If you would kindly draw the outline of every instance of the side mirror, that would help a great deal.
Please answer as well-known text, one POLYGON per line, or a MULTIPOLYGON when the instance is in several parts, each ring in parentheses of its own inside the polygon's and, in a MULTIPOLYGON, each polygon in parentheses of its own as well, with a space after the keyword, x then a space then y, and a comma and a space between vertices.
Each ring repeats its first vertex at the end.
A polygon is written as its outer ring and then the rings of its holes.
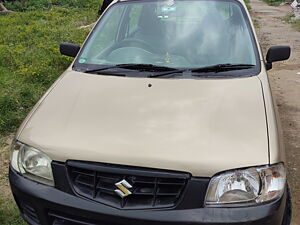
POLYGON ((274 46, 270 48, 269 49, 267 53, 266 60, 266 69, 268 70, 272 69, 272 64, 273 62, 286 60, 290 57, 291 51, 290 47, 288 46, 274 46))
POLYGON ((61 43, 60 46, 60 53, 63 55, 72 57, 76 57, 80 49, 80 46, 77 45, 72 43, 61 43))

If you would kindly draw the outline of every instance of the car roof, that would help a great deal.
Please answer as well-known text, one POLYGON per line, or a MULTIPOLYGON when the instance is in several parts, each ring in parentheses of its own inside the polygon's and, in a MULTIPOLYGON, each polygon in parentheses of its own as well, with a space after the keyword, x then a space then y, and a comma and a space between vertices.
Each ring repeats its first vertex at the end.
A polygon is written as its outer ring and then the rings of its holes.
MULTIPOLYGON (((111 0, 111 4, 106 8, 108 8, 112 5, 119 2, 129 2, 144 1, 146 2, 150 0, 111 0)), ((247 9, 246 5, 244 1, 245 0, 224 0, 227 1, 235 1, 241 3, 242 6, 246 9, 247 9)), ((151 0, 154 1, 173 1, 171 0, 151 0)), ((225 1, 223 0, 213 0, 216 1, 225 1)), ((196 1, 204 1, 202 0, 193 0, 196 1)), ((206 0, 208 1, 210 0, 206 0)))
MULTIPOLYGON (((145 1, 145 2, 150 0, 113 0, 112 3, 121 2, 125 2, 140 1, 145 1)), ((239 2, 243 4, 245 4, 244 1, 245 0, 228 0, 231 1, 235 1, 239 2)), ((152 0, 155 1, 169 1, 167 0, 152 0)), ((223 0, 213 0, 216 1, 225 1, 223 0)), ((202 0, 194 0, 197 1, 204 1, 202 0)))

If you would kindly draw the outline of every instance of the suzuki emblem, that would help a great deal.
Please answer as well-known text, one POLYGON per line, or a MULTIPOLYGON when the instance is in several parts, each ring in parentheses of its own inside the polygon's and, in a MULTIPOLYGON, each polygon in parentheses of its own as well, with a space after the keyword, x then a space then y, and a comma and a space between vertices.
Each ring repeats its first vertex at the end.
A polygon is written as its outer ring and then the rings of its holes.
POLYGON ((114 190, 116 194, 117 193, 121 198, 123 198, 127 196, 133 194, 128 189, 132 188, 132 187, 124 178, 123 180, 117 183, 115 183, 115 186, 119 189, 114 190))

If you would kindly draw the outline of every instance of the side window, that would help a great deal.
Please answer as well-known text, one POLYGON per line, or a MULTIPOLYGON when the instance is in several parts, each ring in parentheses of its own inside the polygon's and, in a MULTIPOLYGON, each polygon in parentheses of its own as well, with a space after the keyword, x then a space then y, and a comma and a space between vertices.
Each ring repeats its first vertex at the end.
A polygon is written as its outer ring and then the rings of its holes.
POLYGON ((133 33, 138 27, 140 18, 141 17, 141 13, 143 8, 143 4, 135 4, 131 6, 129 14, 129 18, 128 33, 129 35, 133 33))
POLYGON ((111 10, 107 11, 107 14, 110 14, 112 11, 112 15, 104 15, 104 17, 102 23, 98 26, 94 32, 92 39, 90 41, 89 47, 84 51, 81 57, 81 58, 85 59, 89 59, 89 61, 84 63, 90 63, 92 64, 94 60, 92 59, 94 58, 106 48, 114 44, 118 37, 119 26, 124 9, 124 7, 119 7, 114 10, 111 10), (87 53, 89 54, 84 54, 87 53))

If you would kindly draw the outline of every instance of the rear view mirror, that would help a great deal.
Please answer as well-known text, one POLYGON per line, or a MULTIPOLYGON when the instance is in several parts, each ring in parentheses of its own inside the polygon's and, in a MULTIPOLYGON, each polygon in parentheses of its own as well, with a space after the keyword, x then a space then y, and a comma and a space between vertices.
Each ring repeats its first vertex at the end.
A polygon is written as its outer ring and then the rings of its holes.
POLYGON ((289 46, 274 46, 270 48, 269 49, 267 53, 266 60, 266 69, 268 70, 272 69, 272 64, 273 62, 287 60, 290 56, 291 50, 289 46))
POLYGON ((77 45, 72 43, 61 43, 60 46, 60 53, 63 55, 72 57, 76 57, 80 49, 80 46, 77 45))

